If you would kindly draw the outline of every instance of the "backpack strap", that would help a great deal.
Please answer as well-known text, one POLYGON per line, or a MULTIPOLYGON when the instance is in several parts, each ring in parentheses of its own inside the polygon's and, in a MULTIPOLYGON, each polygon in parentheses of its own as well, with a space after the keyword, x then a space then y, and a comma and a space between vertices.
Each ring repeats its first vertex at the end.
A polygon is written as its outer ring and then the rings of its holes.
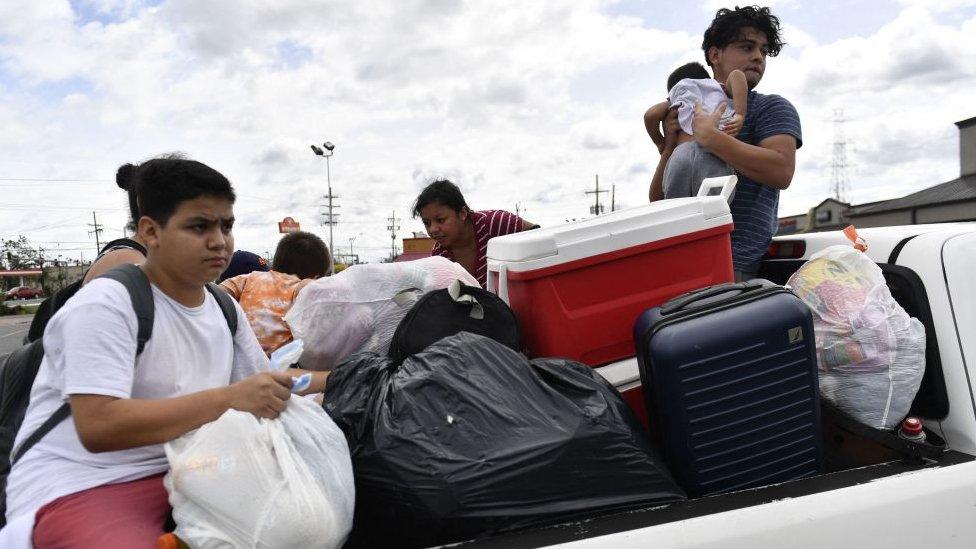
POLYGON ((154 318, 154 306, 152 290, 149 279, 145 273, 139 266, 131 264, 124 264, 110 270, 96 278, 108 278, 119 282, 127 289, 137 320, 137 345, 136 356, 140 355, 152 333, 154 318))
POLYGON ((231 332, 232 338, 236 335, 238 324, 238 317, 237 310, 233 298, 224 290, 217 285, 209 282, 206 286, 207 289, 216 300, 231 332))
POLYGON ((71 415, 70 403, 64 402, 54 413, 23 442, 14 454, 11 460, 11 466, 17 463, 21 457, 55 427, 71 415))

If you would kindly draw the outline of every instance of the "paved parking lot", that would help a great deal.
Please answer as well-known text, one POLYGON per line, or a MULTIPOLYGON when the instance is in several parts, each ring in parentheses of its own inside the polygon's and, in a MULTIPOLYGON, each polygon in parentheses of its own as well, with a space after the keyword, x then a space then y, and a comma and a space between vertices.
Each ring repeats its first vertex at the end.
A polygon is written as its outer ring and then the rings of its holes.
POLYGON ((6 356, 21 346, 33 316, 34 315, 16 315, 14 316, 6 316, 0 317, 0 364, 6 357, 6 356))

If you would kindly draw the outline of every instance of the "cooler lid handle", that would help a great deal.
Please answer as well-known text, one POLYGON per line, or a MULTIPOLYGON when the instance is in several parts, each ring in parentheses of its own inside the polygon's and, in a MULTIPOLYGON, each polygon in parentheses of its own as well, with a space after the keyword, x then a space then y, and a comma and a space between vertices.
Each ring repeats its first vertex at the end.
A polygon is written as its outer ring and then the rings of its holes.
POLYGON ((697 197, 719 196, 730 202, 738 180, 737 175, 733 175, 717 177, 703 179, 702 183, 698 190, 697 197))

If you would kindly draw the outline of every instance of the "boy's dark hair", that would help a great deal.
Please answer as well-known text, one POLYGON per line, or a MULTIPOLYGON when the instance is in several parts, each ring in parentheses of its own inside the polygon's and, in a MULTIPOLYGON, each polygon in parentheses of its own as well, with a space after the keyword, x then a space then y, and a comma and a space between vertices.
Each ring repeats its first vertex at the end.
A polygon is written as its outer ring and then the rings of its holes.
POLYGON ((164 226, 182 202, 204 196, 223 198, 232 203, 237 199, 228 179, 212 168, 200 162, 175 156, 168 156, 149 160, 136 167, 127 165, 120 168, 117 177, 117 182, 121 188, 120 174, 127 185, 126 190, 134 189, 137 196, 137 205, 132 205, 132 195, 130 190, 130 214, 139 216, 134 219, 136 223, 141 216, 148 216, 164 226))
POLYGON ((287 274, 291 274, 303 279, 320 277, 325 275, 330 271, 331 263, 331 257, 327 245, 317 236, 311 233, 300 231, 286 234, 279 242, 275 251, 272 264, 272 270, 287 274))
POLYGON ((460 190, 455 184, 447 179, 434 181, 426 186, 417 198, 412 211, 414 217, 419 216, 423 208, 432 203, 436 202, 450 208, 459 214, 462 208, 470 210, 460 190))
POLYGON ((691 79, 707 79, 711 77, 703 65, 697 62, 689 62, 675 69, 669 76, 667 82, 667 88, 668 92, 681 80, 688 78, 691 79))
POLYGON ((768 42, 767 47, 767 56, 774 57, 778 55, 785 44, 781 39, 780 33, 781 29, 779 19, 773 15, 768 7, 751 6, 741 7, 736 6, 733 11, 726 8, 719 9, 709 27, 705 31, 702 46, 705 56, 706 62, 711 66, 708 56, 708 52, 711 47, 723 48, 729 44, 739 39, 742 28, 747 27, 752 27, 765 34, 768 42))

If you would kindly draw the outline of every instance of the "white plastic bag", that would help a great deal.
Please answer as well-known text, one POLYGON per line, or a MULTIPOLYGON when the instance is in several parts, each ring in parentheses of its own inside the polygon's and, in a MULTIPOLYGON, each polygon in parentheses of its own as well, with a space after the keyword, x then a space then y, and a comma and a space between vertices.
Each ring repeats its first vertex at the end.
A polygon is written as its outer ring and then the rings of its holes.
POLYGON ((351 459, 345 437, 325 411, 311 400, 293 396, 277 420, 258 419, 249 413, 229 410, 218 419, 165 445, 170 470, 164 481, 177 525, 175 534, 193 548, 232 548, 341 547, 351 530, 355 496, 351 459))
POLYGON ((925 332, 921 322, 909 316, 891 295, 880 268, 863 253, 849 246, 831 246, 816 254, 791 277, 787 284, 813 311, 821 395, 848 415, 869 426, 882 429, 891 429, 901 421, 908 412, 920 385, 925 366, 925 332))
POLYGON ((304 340, 305 348, 300 362, 303 368, 315 370, 330 370, 351 354, 368 351, 386 354, 395 329, 416 299, 400 299, 412 291, 418 292, 418 296, 429 291, 446 288, 456 280, 475 287, 480 285, 461 265, 439 256, 409 262, 377 264, 355 265, 334 276, 316 280, 304 288, 284 318, 295 337, 304 340))

